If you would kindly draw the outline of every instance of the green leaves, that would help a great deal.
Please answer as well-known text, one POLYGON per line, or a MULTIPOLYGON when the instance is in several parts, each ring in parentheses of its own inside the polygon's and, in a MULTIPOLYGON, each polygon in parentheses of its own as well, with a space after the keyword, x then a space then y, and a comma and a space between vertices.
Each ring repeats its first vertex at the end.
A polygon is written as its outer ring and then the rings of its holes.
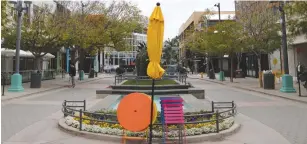
POLYGON ((255 53, 256 55, 260 55, 262 53, 270 53, 274 51, 280 47, 281 43, 281 38, 278 34, 279 31, 281 31, 281 26, 278 22, 280 16, 277 12, 276 14, 276 9, 272 8, 272 7, 269 2, 261 1, 263 2, 252 3, 254 2, 240 2, 241 4, 240 12, 242 13, 237 14, 238 21, 244 28, 244 32, 246 32, 245 36, 244 38, 247 43, 248 41, 248 45, 247 47, 249 51, 255 53))
POLYGON ((187 46, 191 48, 191 50, 205 54, 216 55, 227 54, 232 53, 239 52, 245 47, 245 43, 241 42, 244 41, 245 34, 243 31, 243 27, 238 23, 234 21, 225 21, 217 24, 213 27, 210 27, 200 31, 196 31, 188 38, 186 42, 187 46))
POLYGON ((286 14, 287 18, 287 28, 294 36, 302 34, 306 36, 307 36, 307 2, 305 1, 293 1, 295 2, 288 3, 285 7, 286 14))
POLYGON ((165 43, 165 48, 163 49, 164 53, 163 55, 163 59, 165 59, 167 64, 171 64, 172 61, 176 61, 177 63, 179 61, 177 55, 179 54, 174 50, 172 49, 178 47, 179 47, 179 37, 177 36, 171 39, 166 40, 165 43))

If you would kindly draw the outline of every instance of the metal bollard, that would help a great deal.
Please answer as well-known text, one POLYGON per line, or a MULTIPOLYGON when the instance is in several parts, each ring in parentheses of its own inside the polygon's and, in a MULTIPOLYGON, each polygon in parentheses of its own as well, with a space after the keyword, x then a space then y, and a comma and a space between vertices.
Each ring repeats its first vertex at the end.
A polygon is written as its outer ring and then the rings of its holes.
POLYGON ((212 114, 214 111, 214 102, 212 100, 211 104, 212 108, 212 114))
POLYGON ((301 96, 301 86, 299 85, 301 85, 300 81, 300 77, 298 75, 298 79, 299 91, 299 96, 301 96))
POLYGON ((234 116, 234 111, 235 113, 234 108, 234 101, 232 101, 232 112, 234 116))
POLYGON ((68 116, 66 114, 67 110, 66 112, 66 108, 67 104, 66 106, 66 100, 64 100, 64 117, 68 116))
POLYGON ((2 76, 2 96, 4 96, 5 88, 5 76, 2 76))
POLYGON ((216 114, 216 125, 217 133, 219 133, 219 111, 217 109, 216 114))
POLYGON ((86 108, 86 100, 83 101, 84 105, 83 108, 85 109, 83 109, 85 112, 86 108))
POLYGON ((79 130, 82 131, 82 109, 80 109, 79 112, 79 116, 80 120, 79 118, 79 122, 80 126, 79 124, 79 130))

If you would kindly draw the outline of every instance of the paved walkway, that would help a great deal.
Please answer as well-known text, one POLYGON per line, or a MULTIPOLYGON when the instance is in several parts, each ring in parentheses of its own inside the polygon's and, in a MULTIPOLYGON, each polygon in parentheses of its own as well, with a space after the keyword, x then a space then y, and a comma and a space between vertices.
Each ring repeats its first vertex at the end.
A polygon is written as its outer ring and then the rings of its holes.
POLYGON ((256 92, 248 91, 214 83, 207 81, 196 79, 188 79, 195 87, 202 88, 206 89, 206 99, 214 101, 234 101, 237 105, 239 114, 237 118, 236 116, 238 122, 242 123, 242 129, 236 134, 232 136, 226 138, 224 144, 228 142, 231 144, 283 144, 289 143, 294 144, 307 144, 307 112, 307 106, 305 103, 295 102, 290 100, 284 99, 277 97, 268 97, 267 95, 256 92))
MULTIPOLYGON (((41 88, 30 88, 30 82, 26 83, 23 83, 24 91, 25 92, 8 92, 8 87, 9 89, 10 85, 6 85, 5 87, 4 96, 1 97, 1 100, 4 101, 22 97, 29 96, 31 95, 58 89, 65 88, 71 85, 71 84, 69 81, 69 76, 67 75, 63 78, 62 79, 62 75, 58 75, 57 77, 56 75, 56 79, 50 80, 46 80, 42 81, 42 85, 41 88)), ((86 82, 95 80, 100 79, 106 77, 111 77, 114 75, 110 74, 98 74, 98 77, 97 77, 90 79, 89 79, 87 75, 83 78, 85 79, 81 81, 79 79, 78 81, 76 76, 76 80, 76 85, 86 82)), ((1 88, 1 94, 2 92, 2 86, 1 88)))
MULTIPOLYGON (((281 82, 280 82, 277 80, 274 90, 270 90, 264 89, 259 87, 259 83, 257 78, 250 78, 248 77, 244 78, 240 78, 234 79, 234 81, 232 84, 229 80, 229 78, 226 78, 225 82, 224 80, 223 82, 216 79, 213 80, 206 77, 206 75, 204 75, 204 77, 202 79, 205 80, 212 82, 218 83, 220 84, 229 86, 246 90, 257 92, 265 94, 272 96, 275 96, 283 98, 301 102, 307 103, 307 91, 303 86, 301 83, 301 96, 302 97, 298 96, 298 85, 295 81, 294 84, 294 88, 295 88, 297 92, 295 93, 283 93, 279 91, 282 85, 281 82)), ((189 75, 190 78, 194 78, 201 79, 199 75, 189 75)), ((218 77, 218 75, 215 76, 218 77)))
MULTIPOLYGON (((103 99, 96 99, 96 90, 100 87, 105 87, 112 83, 114 79, 112 78, 103 78, 101 79, 97 79, 93 81, 89 81, 82 83, 78 85, 74 88, 60 89, 52 91, 32 95, 27 97, 23 97, 19 99, 15 99, 7 101, 2 101, 1 107, 2 109, 1 138, 2 142, 6 143, 21 144, 40 144, 45 143, 66 144, 66 140, 75 137, 60 130, 57 125, 58 121, 63 115, 61 111, 62 103, 65 100, 86 100, 87 108, 91 107, 97 103, 98 103, 103 99)), ((73 142, 78 143, 78 140, 73 142)))
MULTIPOLYGON (((208 100, 221 101, 235 101, 238 107, 238 115, 235 120, 243 125, 237 134, 227 137, 223 141, 211 142, 203 142, 202 144, 307 144, 307 112, 307 105, 287 100, 281 99, 277 97, 269 97, 263 94, 243 90, 198 79, 187 79, 196 87, 206 89, 206 97, 208 100)), ((61 89, 33 95, 8 101, 2 101, 2 120, 1 135, 3 144, 74 144, 79 143, 102 144, 113 144, 112 142, 91 140, 69 134, 60 130, 57 125, 58 120, 63 116, 61 109, 61 103, 65 100, 87 100, 87 109, 101 104, 102 99, 95 99, 95 90, 100 87, 106 87, 115 80, 112 78, 104 78, 93 81, 77 85, 75 89, 61 89)))

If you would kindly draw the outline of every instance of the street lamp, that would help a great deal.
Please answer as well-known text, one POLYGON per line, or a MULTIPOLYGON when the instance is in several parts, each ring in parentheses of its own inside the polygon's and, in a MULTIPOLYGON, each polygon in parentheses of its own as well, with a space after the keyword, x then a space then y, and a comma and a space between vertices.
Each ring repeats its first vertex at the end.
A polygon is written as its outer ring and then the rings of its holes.
POLYGON ((296 91, 293 86, 293 78, 290 74, 289 76, 288 56, 287 45, 286 25, 285 15, 284 6, 285 2, 278 2, 272 1, 269 3, 278 3, 278 8, 280 12, 281 23, 282 31, 282 44, 283 60, 284 74, 282 77, 282 87, 280 90, 281 92, 290 93, 295 93, 296 91))
POLYGON ((11 1, 8 3, 14 4, 14 7, 17 12, 18 19, 17 20, 17 33, 16 46, 15 63, 15 75, 14 73, 11 77, 11 86, 8 90, 8 91, 13 92, 20 92, 24 91, 24 88, 22 86, 22 77, 19 73, 20 59, 20 50, 21 32, 22 14, 23 10, 28 11, 30 6, 32 2, 30 1, 24 1, 19 0, 15 1, 11 1), (23 1, 26 6, 27 7, 23 7, 23 1))
MULTIPOLYGON (((224 81, 226 79, 224 79, 223 64, 223 54, 220 59, 220 66, 219 79, 220 81, 224 81)), ((220 7, 220 3, 213 5, 218 8, 219 20, 219 22, 221 22, 220 7)), ((214 33, 217 33, 217 31, 214 31, 214 33)))

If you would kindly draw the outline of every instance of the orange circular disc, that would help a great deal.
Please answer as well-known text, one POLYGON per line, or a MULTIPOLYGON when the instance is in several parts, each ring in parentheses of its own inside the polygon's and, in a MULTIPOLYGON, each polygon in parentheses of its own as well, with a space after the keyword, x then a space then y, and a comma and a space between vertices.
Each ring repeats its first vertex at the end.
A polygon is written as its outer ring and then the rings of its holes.
MULTIPOLYGON (((129 131, 138 132, 146 130, 150 123, 151 100, 151 99, 148 95, 141 93, 132 93, 128 95, 123 97, 118 106, 117 111, 117 117, 118 121, 122 127, 129 131)), ((157 116, 157 109, 155 104, 154 102, 153 116, 153 120, 154 122, 157 116)))

